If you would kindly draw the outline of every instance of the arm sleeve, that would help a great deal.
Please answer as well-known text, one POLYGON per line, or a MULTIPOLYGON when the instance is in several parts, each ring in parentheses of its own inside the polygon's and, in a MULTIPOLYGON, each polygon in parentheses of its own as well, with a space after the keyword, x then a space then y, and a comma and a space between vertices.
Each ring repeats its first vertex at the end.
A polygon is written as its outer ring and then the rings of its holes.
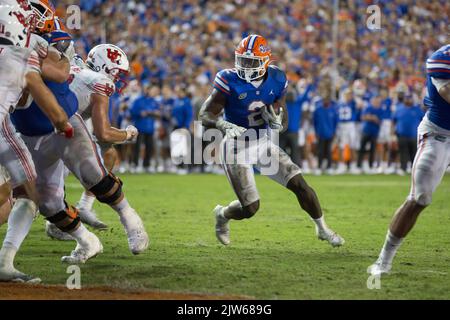
POLYGON ((191 104, 189 103, 187 103, 185 109, 186 109, 185 120, 185 126, 188 130, 189 129, 191 121, 192 121, 193 115, 193 108, 191 104))
POLYGON ((32 51, 27 61, 26 72, 26 73, 30 72, 34 72, 41 73, 41 66, 39 57, 37 52, 36 51, 32 51))
POLYGON ((140 111, 141 113, 140 106, 140 97, 133 102, 133 103, 129 111, 129 113, 132 119, 139 119, 140 117, 140 111))
POLYGON ((216 76, 213 85, 214 88, 220 91, 226 95, 230 95, 231 93, 229 84, 224 71, 221 71, 216 74, 216 76))

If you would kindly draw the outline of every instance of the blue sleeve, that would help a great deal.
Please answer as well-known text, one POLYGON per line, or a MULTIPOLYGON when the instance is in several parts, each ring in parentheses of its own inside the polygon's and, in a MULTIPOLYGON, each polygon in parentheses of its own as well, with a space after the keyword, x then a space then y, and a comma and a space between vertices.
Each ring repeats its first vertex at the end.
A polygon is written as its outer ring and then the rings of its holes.
POLYGON ((317 130, 318 116, 318 110, 320 109, 316 108, 313 114, 313 123, 315 130, 317 130))
POLYGON ((398 109, 393 113, 392 118, 392 120, 395 124, 398 120, 399 114, 398 116, 399 111, 398 109))
POLYGON ((141 98, 139 98, 134 101, 130 110, 130 114, 133 119, 139 119, 141 116, 141 98))
POLYGON ((185 104, 185 125, 184 125, 188 130, 190 127, 190 125, 192 121, 193 117, 193 109, 191 104, 190 102, 185 104))
POLYGON ((339 121, 338 113, 337 108, 333 108, 334 116, 334 133, 336 132, 339 121))
POLYGON ((231 93, 231 88, 230 90, 228 75, 229 71, 227 70, 220 70, 216 75, 214 80, 213 87, 219 91, 220 91, 226 95, 230 95, 231 93))
POLYGON ((444 52, 450 49, 448 45, 441 48, 430 56, 426 62, 426 71, 429 76, 440 79, 450 79, 450 56, 444 52))

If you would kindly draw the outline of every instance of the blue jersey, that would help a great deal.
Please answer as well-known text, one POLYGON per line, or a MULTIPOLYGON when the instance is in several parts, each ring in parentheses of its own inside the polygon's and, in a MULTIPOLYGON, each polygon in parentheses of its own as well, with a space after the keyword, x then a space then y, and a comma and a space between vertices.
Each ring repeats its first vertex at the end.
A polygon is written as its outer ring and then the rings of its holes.
POLYGON ((450 80, 450 44, 442 47, 431 55, 426 61, 427 81, 427 93, 424 99, 424 105, 428 107, 428 112, 427 112, 429 120, 440 127, 450 131, 450 104, 440 96, 436 87, 432 80, 433 79, 450 80))
MULTIPOLYGON (((363 123, 362 130, 363 134, 373 137, 378 137, 380 128, 380 122, 379 123, 374 123, 376 122, 364 120, 363 123)), ((383 120, 382 119, 382 115, 383 111, 382 112, 381 108, 376 108, 370 105, 362 112, 362 116, 367 115, 373 115, 377 117, 379 121, 383 120)))
POLYGON ((335 134, 338 122, 338 118, 337 109, 334 102, 330 102, 329 106, 325 107, 322 99, 316 102, 316 108, 313 114, 313 120, 316 136, 322 139, 332 139, 335 134))
MULTIPOLYGON (((50 121, 34 101, 33 101, 29 108, 17 110, 11 115, 11 119, 17 130, 20 133, 27 136, 40 136, 49 134, 54 131, 54 127, 50 121)), ((47 81, 45 83, 52 93, 53 93, 59 104, 64 110, 69 118, 77 112, 78 108, 78 101, 76 96, 69 88, 69 84, 67 81, 64 83, 59 83, 47 81)))
POLYGON ((398 104, 395 112, 393 116, 393 119, 395 123, 395 130, 397 135, 401 137, 416 138, 417 134, 417 130, 420 123, 422 119, 424 114, 422 110, 419 106, 412 106, 408 107, 403 104, 398 104))
POLYGON ((350 102, 340 102, 337 106, 338 118, 339 122, 353 122, 357 121, 358 114, 358 110, 357 110, 355 101, 351 100, 350 102))
POLYGON ((261 109, 264 105, 269 106, 284 96, 288 83, 285 73, 277 67, 273 66, 269 66, 265 79, 257 89, 253 84, 239 78, 235 69, 226 69, 217 73, 214 83, 214 88, 225 94, 226 100, 224 111, 224 119, 236 125, 249 129, 266 129, 267 125, 261 116, 261 109))
POLYGON ((391 120, 392 118, 392 100, 389 98, 385 98, 381 103, 382 116, 382 120, 391 120))

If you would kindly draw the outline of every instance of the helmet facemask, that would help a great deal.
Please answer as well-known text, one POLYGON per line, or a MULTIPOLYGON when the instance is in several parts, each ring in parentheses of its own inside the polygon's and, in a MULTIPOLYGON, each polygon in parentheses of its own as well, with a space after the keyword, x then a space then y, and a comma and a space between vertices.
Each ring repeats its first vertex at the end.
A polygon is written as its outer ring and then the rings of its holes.
POLYGON ((258 79, 264 76, 266 72, 269 61, 269 56, 265 56, 261 57, 259 56, 255 56, 252 54, 243 54, 235 53, 235 67, 237 71, 238 77, 246 81, 250 82, 258 79))
POLYGON ((41 3, 31 2, 31 5, 35 16, 36 22, 36 29, 42 32, 45 32, 42 30, 45 30, 47 21, 49 20, 53 20, 54 18, 54 13, 53 8, 42 5, 41 3))
POLYGON ((116 87, 116 92, 120 94, 123 92, 128 85, 128 79, 129 71, 127 70, 122 69, 118 68, 114 68, 109 70, 105 70, 113 81, 116 87))

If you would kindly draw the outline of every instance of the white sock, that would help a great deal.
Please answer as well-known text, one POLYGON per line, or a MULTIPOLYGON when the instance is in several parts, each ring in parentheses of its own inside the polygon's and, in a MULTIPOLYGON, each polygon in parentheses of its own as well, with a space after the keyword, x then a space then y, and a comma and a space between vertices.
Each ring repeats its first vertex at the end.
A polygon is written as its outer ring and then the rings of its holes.
POLYGON ((325 222, 323 214, 320 218, 316 219, 312 219, 313 221, 316 225, 318 230, 321 231, 328 231, 328 227, 325 222))
POLYGON ((380 254, 379 258, 380 258, 383 264, 392 264, 393 259, 403 240, 403 238, 399 238, 395 237, 388 229, 385 242, 380 254))
POLYGON ((8 221, 8 227, 6 235, 2 246, 7 246, 15 248, 18 251, 22 243, 29 232, 37 211, 37 207, 34 202, 28 199, 19 198, 15 202, 10 214, 8 221))
POLYGON ((17 252, 17 251, 14 247, 7 245, 5 245, 1 248, 0 253, 0 268, 2 268, 9 269, 14 268, 14 259, 17 252))
POLYGON ((125 196, 118 204, 110 206, 118 213, 121 222, 124 227, 127 228, 131 225, 133 225, 133 223, 129 224, 130 220, 132 222, 137 220, 134 219, 137 215, 136 211, 131 207, 126 198, 125 196))
POLYGON ((237 200, 233 200, 228 206, 224 207, 224 211, 223 209, 220 214, 223 218, 228 219, 230 219, 225 216, 228 215, 228 214, 232 216, 236 213, 240 213, 238 212, 242 211, 242 207, 241 203, 237 200))
POLYGON ((91 194, 90 194, 85 191, 84 191, 79 201, 78 206, 80 208, 81 208, 91 211, 96 198, 91 194))
POLYGON ((81 223, 79 227, 75 230, 68 233, 82 246, 86 246, 88 245, 88 241, 86 240, 91 234, 91 232, 81 223))

